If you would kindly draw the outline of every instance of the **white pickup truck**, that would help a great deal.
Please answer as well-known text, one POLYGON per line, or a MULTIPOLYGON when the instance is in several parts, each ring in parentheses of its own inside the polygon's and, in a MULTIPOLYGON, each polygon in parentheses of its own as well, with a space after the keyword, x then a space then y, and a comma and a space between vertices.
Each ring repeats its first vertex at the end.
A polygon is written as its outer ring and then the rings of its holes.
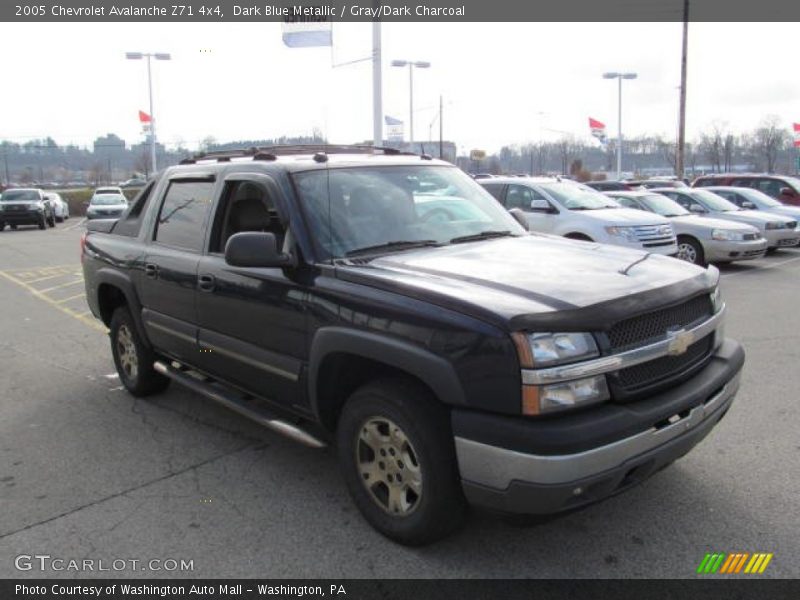
POLYGON ((645 250, 649 252, 668 255, 676 255, 678 251, 675 233, 669 221, 660 216, 622 207, 614 200, 602 194, 568 182, 547 178, 495 178, 477 181, 491 193, 509 210, 517 208, 523 211, 531 230, 579 240, 598 242, 645 250))

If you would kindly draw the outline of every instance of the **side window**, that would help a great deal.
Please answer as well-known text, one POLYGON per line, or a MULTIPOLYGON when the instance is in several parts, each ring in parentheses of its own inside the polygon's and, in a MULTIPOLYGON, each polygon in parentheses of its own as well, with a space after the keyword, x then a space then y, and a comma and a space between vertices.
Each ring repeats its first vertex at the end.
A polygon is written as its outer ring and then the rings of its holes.
POLYGON ((691 198, 683 194, 670 193, 666 193, 662 192, 662 194, 670 198, 678 203, 683 207, 688 210, 693 203, 691 198))
POLYGON ((730 185, 736 187, 753 187, 754 180, 747 178, 738 178, 740 179, 735 179, 731 181, 730 185))
POLYGON ((159 213, 154 238, 156 242, 194 252, 199 252, 202 248, 204 238, 203 231, 205 221, 210 208, 214 183, 213 181, 180 180, 171 182, 167 191, 159 213))
POLYGON ((780 190, 783 186, 779 180, 767 178, 761 178, 756 181, 754 187, 759 190, 768 195, 776 198, 780 196, 780 190))
POLYGON ((499 201, 502 201, 502 196, 503 184, 483 184, 483 187, 499 201))
POLYGON ((119 221, 114 228, 114 233, 120 235, 131 237, 135 237, 139 234, 141 227, 143 214, 146 214, 146 209, 149 204, 156 182, 152 182, 135 197, 126 213, 119 221))
POLYGON ((714 193, 737 205, 741 207, 744 200, 741 196, 733 192, 727 191, 716 190, 714 193))
POLYGON ((270 232, 275 234, 278 248, 282 248, 286 230, 275 208, 275 204, 264 187, 260 184, 248 181, 235 181, 226 183, 222 196, 222 201, 217 211, 209 249, 210 253, 223 253, 228 238, 236 233, 250 231, 270 232))
POLYGON ((505 205, 507 209, 518 208, 527 211, 531 211, 531 202, 534 200, 547 200, 539 193, 530 187, 514 184, 508 186, 506 194, 506 200, 505 205))
POLYGON ((623 207, 628 208, 641 210, 641 208, 636 201, 631 198, 619 196, 620 197, 614 196, 613 199, 620 203, 623 207))

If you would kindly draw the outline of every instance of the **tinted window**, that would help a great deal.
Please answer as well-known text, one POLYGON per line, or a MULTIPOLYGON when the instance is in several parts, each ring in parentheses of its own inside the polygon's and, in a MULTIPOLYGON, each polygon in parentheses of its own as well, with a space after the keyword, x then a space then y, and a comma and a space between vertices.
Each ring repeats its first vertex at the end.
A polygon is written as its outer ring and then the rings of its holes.
POLYGON ((542 199, 542 196, 526 186, 512 184, 507 187, 505 207, 509 209, 516 208, 524 210, 531 210, 531 203, 533 199, 542 199))
POLYGON ((145 209, 149 204, 155 184, 152 183, 142 190, 133 200, 128 211, 123 216, 114 228, 114 233, 120 235, 131 237, 136 237, 140 231, 142 216, 146 213, 145 209))
POLYGON ((503 188, 503 184, 499 184, 493 183, 492 184, 482 183, 481 185, 489 192, 498 200, 501 201, 502 197, 501 198, 503 188))
POLYGON ((156 227, 155 240, 163 244, 197 252, 201 250, 203 242, 204 223, 210 208, 214 183, 207 181, 177 181, 170 184, 160 211, 156 227))
POLYGON ((627 197, 619 196, 614 196, 614 199, 621 204, 625 208, 637 209, 641 209, 637 202, 631 198, 627 197))

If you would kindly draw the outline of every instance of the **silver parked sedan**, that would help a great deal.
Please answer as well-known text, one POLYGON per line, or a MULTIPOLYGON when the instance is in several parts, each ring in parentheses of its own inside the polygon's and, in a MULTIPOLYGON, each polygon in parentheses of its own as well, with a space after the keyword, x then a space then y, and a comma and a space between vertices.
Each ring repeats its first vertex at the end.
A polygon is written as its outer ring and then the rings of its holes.
POLYGON ((785 204, 759 190, 750 188, 727 186, 713 186, 703 188, 721 196, 740 207, 745 209, 762 211, 785 216, 800 222, 800 206, 793 206, 785 204))
POLYGON ((689 188, 687 189, 655 189, 651 191, 662 194, 674 200, 689 211, 700 215, 744 223, 758 228, 762 236, 766 238, 768 243, 768 252, 784 247, 794 247, 800 243, 800 233, 797 229, 797 220, 777 214, 765 213, 761 211, 747 210, 739 207, 721 196, 702 188, 689 188))
POLYGON ((758 229, 746 224, 694 215, 666 196, 648 191, 614 191, 605 193, 625 207, 653 212, 670 219, 678 239, 678 258, 703 266, 709 263, 722 263, 763 257, 767 249, 767 240, 762 237, 758 229))

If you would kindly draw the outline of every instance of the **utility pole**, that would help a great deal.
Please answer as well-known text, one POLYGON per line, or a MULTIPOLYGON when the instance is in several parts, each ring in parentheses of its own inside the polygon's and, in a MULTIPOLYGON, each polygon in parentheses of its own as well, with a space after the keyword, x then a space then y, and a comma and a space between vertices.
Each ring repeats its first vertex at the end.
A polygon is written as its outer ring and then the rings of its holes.
POLYGON ((681 72, 680 104, 679 113, 678 145, 676 155, 676 175, 679 179, 683 179, 684 175, 685 161, 685 127, 686 105, 687 67, 688 33, 689 7, 689 0, 684 0, 683 30, 681 72))
POLYGON ((439 112, 439 158, 443 160, 443 98, 440 93, 439 112))
MULTIPOLYGON (((383 118, 382 95, 382 53, 381 30, 381 23, 378 19, 372 22, 372 71, 373 93, 373 147, 378 147, 383 146, 383 118)), ((379 3, 374 3, 374 5, 379 5, 379 3)))

